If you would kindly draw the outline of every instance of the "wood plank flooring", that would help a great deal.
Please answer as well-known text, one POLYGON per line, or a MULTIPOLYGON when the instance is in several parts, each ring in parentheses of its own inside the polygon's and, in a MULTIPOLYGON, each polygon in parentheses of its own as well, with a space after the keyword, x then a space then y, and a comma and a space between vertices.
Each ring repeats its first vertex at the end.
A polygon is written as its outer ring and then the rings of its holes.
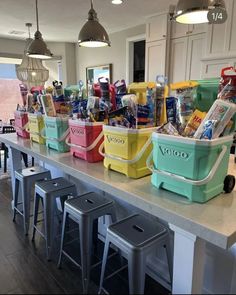
MULTIPOLYGON (((12 222, 12 213, 10 203, 12 198, 10 178, 8 174, 4 174, 0 169, 0 294, 82 294, 81 271, 66 259, 63 259, 62 269, 57 269, 58 252, 56 248, 53 261, 49 262, 45 259, 45 245, 43 239, 37 238, 34 245, 31 241, 31 231, 28 237, 24 237, 21 217, 18 216, 16 224, 12 222)), ((109 280, 105 284, 106 290, 111 294, 128 294, 127 270, 109 280)), ((145 294, 168 294, 168 291, 146 275, 146 285, 145 294)), ((92 270, 89 294, 97 294, 100 275, 100 265, 92 270)), ((108 263, 108 272, 116 268, 119 263, 120 259, 114 258, 108 263)), ((101 241, 98 246, 97 256, 101 259, 103 250, 103 244, 101 241)), ((79 249, 75 244, 73 252, 74 256, 78 256, 79 249)), ((57 243, 57 247, 59 244, 59 239, 57 243)))

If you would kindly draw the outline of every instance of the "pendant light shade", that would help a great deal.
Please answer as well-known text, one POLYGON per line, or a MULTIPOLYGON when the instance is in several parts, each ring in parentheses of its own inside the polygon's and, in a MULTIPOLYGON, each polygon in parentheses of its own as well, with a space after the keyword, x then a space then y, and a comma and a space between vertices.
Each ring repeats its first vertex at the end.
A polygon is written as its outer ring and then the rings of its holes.
POLYGON ((179 0, 177 5, 176 8, 176 12, 174 16, 174 19, 178 22, 184 24, 194 24, 207 23, 209 22, 208 18, 208 14, 209 10, 217 7, 220 8, 225 9, 225 4, 223 0, 179 0))
MULTIPOLYGON (((44 86, 44 83, 48 80, 49 76, 49 71, 43 66, 42 61, 42 60, 29 57, 26 53, 27 53, 28 48, 33 41, 33 40, 34 39, 30 38, 30 34, 29 32, 29 38, 26 40, 26 44, 21 64, 16 66, 16 74, 18 79, 28 86, 28 90, 29 89, 34 86, 44 86)), ((32 24, 27 23, 26 25, 29 29, 32 25, 32 24)))
POLYGON ((91 8, 89 11, 88 16, 88 20, 82 28, 79 34, 78 40, 79 46, 88 47, 99 47, 110 46, 110 41, 107 33, 103 26, 99 23, 99 21, 97 17, 97 14, 93 7, 93 1, 91 0, 91 8))
POLYGON ((50 50, 48 49, 46 44, 43 39, 42 36, 41 32, 39 30, 38 11, 38 0, 34 0, 36 1, 36 14, 37 30, 34 36, 35 38, 30 45, 28 49, 27 54, 30 57, 40 59, 48 59, 52 58, 52 54, 50 50))

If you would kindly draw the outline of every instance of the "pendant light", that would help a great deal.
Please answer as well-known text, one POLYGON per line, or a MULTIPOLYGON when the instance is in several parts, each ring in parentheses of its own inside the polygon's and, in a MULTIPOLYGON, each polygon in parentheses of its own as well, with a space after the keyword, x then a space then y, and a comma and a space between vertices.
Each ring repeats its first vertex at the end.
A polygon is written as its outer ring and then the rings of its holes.
POLYGON ((33 58, 42 59, 48 59, 52 58, 52 54, 50 50, 48 49, 46 44, 43 39, 42 36, 41 32, 39 30, 38 11, 38 0, 34 0, 36 1, 36 14, 37 30, 34 36, 35 38, 30 45, 28 49, 27 55, 33 58))
POLYGON ((103 26, 99 23, 99 21, 97 17, 97 14, 93 7, 93 0, 91 0, 91 8, 89 11, 88 16, 88 20, 82 28, 79 34, 78 40, 79 46, 88 47, 99 47, 110 46, 111 44, 107 33, 103 26))
POLYGON ((210 9, 218 8, 225 9, 225 4, 223 0, 179 0, 177 5, 176 8, 176 12, 174 16, 174 19, 178 22, 184 24, 194 24, 207 23, 209 22, 208 17, 208 13, 210 9))
POLYGON ((26 44, 23 55, 21 64, 16 66, 16 74, 18 79, 22 82, 27 85, 29 89, 34 86, 44 86, 44 83, 48 80, 49 76, 49 71, 43 66, 42 61, 43 60, 32 58, 26 55, 29 46, 33 40, 30 35, 30 27, 33 25, 30 23, 25 23, 28 28, 29 38, 26 39, 26 44))

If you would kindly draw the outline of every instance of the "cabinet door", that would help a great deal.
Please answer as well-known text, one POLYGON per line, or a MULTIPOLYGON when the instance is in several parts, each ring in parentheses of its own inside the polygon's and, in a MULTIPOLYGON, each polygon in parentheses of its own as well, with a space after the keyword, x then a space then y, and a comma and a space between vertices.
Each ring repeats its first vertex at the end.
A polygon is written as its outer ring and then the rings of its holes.
POLYGON ((146 42, 150 42, 160 40, 165 39, 167 35, 167 26, 168 18, 167 14, 162 14, 153 17, 149 19, 148 20, 146 24, 146 42))
POLYGON ((236 55, 236 38, 235 34, 236 26, 236 5, 235 0, 227 0, 225 2, 228 15, 228 19, 224 24, 210 25, 209 26, 207 40, 207 53, 206 58, 218 58, 220 59, 229 55, 236 55))
POLYGON ((176 38, 185 37, 187 34, 189 30, 189 25, 179 23, 175 21, 172 22, 171 34, 171 38, 176 38))
POLYGON ((181 38, 173 39, 171 42, 170 66, 169 76, 170 78, 170 82, 172 83, 179 82, 185 80, 187 80, 186 79, 187 56, 188 38, 189 37, 183 37, 181 38))
POLYGON ((201 78, 202 70, 202 58, 203 58, 205 54, 205 50, 206 34, 204 33, 202 34, 201 34, 190 36, 188 38, 187 62, 186 77, 187 80, 194 80, 199 79, 201 78))
POLYGON ((145 80, 148 81, 155 81, 157 75, 165 75, 166 73, 166 66, 165 68, 166 62, 166 40, 162 40, 158 41, 146 43, 146 64, 145 75, 146 73, 145 80))

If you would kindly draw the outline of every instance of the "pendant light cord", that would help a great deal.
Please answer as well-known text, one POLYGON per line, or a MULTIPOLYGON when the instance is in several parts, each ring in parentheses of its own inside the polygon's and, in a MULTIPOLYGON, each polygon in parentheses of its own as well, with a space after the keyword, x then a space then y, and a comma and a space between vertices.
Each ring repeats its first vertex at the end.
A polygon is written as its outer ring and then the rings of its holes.
POLYGON ((93 0, 91 0, 91 7, 93 10, 93 0))
POLYGON ((36 19, 37 27, 37 31, 39 31, 39 27, 38 16, 38 0, 36 0, 36 19))

